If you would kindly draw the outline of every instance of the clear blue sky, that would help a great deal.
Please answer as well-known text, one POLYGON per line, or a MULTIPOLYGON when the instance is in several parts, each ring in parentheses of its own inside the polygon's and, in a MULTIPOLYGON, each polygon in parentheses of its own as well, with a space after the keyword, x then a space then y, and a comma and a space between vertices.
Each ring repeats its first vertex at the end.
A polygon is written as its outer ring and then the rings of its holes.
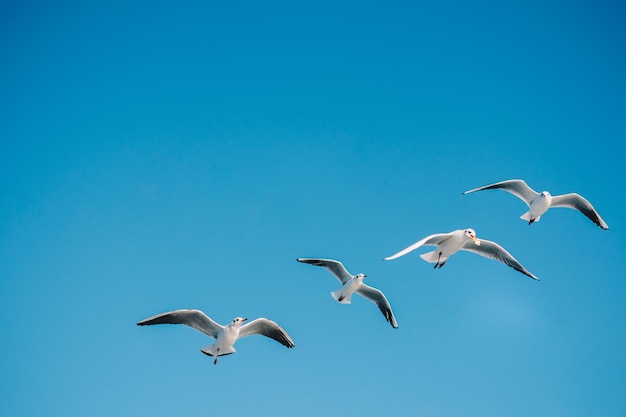
POLYGON ((620 2, 356 2, 45 2, 9 0, 0 4, 0 332, 0 416, 274 416, 575 417, 626 416, 626 291, 623 146, 626 130, 626 9, 620 2), (213 341, 185 326, 136 327, 137 320, 179 308, 199 308, 222 324, 237 316, 273 318, 289 332, 298 346, 290 350, 262 336, 237 341, 237 354, 222 358, 217 366, 198 350, 213 341), (438 271, 418 257, 421 250, 389 263, 381 260, 425 235, 472 226, 480 237, 499 242, 542 281, 536 282, 498 262, 460 252, 438 271), (518 217, 527 209, 519 199, 498 190, 461 196, 462 191, 509 178, 523 178, 537 191, 577 192, 590 199, 611 228, 605 232, 575 211, 555 208, 530 227, 518 217), (323 269, 295 262, 297 257, 339 258, 352 273, 367 273, 366 282, 386 292, 400 326, 392 330, 374 305, 357 296, 350 307, 336 303, 329 294, 339 283, 323 269))

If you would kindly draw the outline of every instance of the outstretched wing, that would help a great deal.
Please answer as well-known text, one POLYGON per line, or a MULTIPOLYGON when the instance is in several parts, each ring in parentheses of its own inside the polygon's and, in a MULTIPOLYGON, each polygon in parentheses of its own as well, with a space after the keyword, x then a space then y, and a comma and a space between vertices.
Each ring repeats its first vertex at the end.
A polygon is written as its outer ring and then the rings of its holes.
POLYGON ((481 239, 480 242, 481 242, 480 246, 476 245, 470 241, 466 243, 462 249, 468 251, 490 258, 495 259, 536 280, 540 279, 531 273, 524 267, 508 252, 502 247, 496 243, 488 240, 481 239))
POLYGON ((493 189, 501 189, 510 193, 525 201, 528 206, 538 194, 538 193, 528 186, 524 180, 514 179, 499 182, 492 184, 480 187, 463 192, 463 194, 467 194, 478 191, 493 189))
POLYGON ((245 337, 250 335, 259 334, 271 338, 289 348, 295 347, 295 344, 291 338, 284 329, 283 329, 275 322, 265 318, 258 318, 242 326, 239 332, 239 338, 245 337))
POLYGON ((376 304, 384 316, 386 320, 390 323, 393 328, 398 328, 397 322, 391 308, 390 304, 385 296, 381 291, 377 289, 364 284, 362 284, 356 292, 368 299, 376 304))
POLYGON ((187 309, 183 309, 156 315, 145 319, 136 324, 140 326, 159 324, 183 324, 191 327, 211 337, 216 338, 218 333, 224 328, 206 315, 206 314, 199 310, 187 309))
POLYGON ((395 254, 388 257, 384 258, 384 260, 392 260, 400 257, 422 246, 434 246, 438 245, 450 237, 452 233, 443 233, 441 234, 434 234, 427 237, 415 243, 395 254))
POLYGON ((339 261, 330 259, 310 258, 297 258, 297 261, 300 262, 323 267, 330 271, 343 285, 353 277, 346 269, 343 264, 339 261))
POLYGON ((551 202, 551 207, 565 207, 575 209, 579 211, 601 228, 608 231, 608 226, 595 209, 590 202, 580 195, 576 193, 568 194, 553 196, 551 202))

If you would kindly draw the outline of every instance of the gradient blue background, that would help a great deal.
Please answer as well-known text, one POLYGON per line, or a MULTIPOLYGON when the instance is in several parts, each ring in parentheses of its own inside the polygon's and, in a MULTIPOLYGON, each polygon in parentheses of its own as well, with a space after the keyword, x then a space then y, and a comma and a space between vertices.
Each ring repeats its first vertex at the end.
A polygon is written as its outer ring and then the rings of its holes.
POLYGON ((626 7, 617 1, 383 3, 379 2, 45 2, 3 1, 0 8, 0 416, 418 416, 433 417, 626 416, 626 287, 623 184, 626 99, 626 7), (291 351, 264 337, 249 337, 236 343, 237 354, 222 358, 217 366, 198 351, 212 340, 185 326, 136 327, 137 320, 178 308, 198 308, 222 324, 237 316, 270 318, 283 325, 298 345, 291 351), (542 280, 537 283, 501 263, 460 252, 438 271, 418 257, 421 250, 389 263, 381 260, 427 235, 472 226, 482 238, 498 241, 542 280), (461 196, 463 190, 510 178, 524 178, 536 191, 577 192, 590 199, 611 228, 605 232, 573 210, 554 209, 531 227, 517 217, 527 210, 521 201, 499 190, 461 196), (357 296, 350 306, 338 305, 328 294, 340 285, 326 270, 295 262, 296 257, 328 257, 341 260, 352 273, 365 272, 369 284, 385 291, 401 327, 392 330, 374 305, 357 296))

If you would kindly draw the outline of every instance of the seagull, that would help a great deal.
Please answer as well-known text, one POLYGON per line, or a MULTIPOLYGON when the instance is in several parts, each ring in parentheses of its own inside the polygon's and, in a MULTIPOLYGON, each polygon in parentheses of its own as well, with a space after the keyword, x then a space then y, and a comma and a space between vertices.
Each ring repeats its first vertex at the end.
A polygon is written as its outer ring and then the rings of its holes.
POLYGON ((140 326, 159 324, 183 324, 191 327, 217 340, 213 344, 201 349, 202 353, 215 358, 214 365, 218 363, 218 357, 235 353, 234 344, 240 338, 256 334, 260 334, 272 338, 288 348, 296 347, 293 340, 278 324, 265 318, 258 318, 244 325, 247 318, 237 317, 225 326, 218 324, 200 310, 188 309, 182 309, 156 315, 145 319, 136 324, 140 326))
POLYGON ((434 268, 440 268, 444 266, 450 256, 461 250, 469 251, 485 257, 495 259, 536 280, 540 280, 520 264, 513 256, 497 243, 487 240, 481 240, 477 239, 475 231, 470 228, 464 230, 460 229, 447 233, 433 234, 417 242, 395 254, 383 259, 386 260, 392 260, 400 257, 422 246, 437 246, 434 251, 420 255, 421 258, 427 262, 435 264, 434 268))
POLYGON ((492 189, 501 189, 510 193, 516 196, 525 202, 529 206, 529 211, 523 214, 520 218, 531 224, 540 220, 541 216, 550 208, 557 207, 565 207, 574 209, 579 211, 604 230, 609 230, 608 226, 588 200, 576 193, 572 193, 552 196, 548 191, 538 193, 528 186, 525 181, 518 179, 513 179, 499 182, 466 191, 462 194, 468 194, 476 191, 492 189))
POLYGON ((346 269, 340 261, 330 259, 308 258, 297 258, 298 262, 324 267, 334 275, 343 285, 341 289, 331 292, 332 297, 338 302, 344 304, 351 304, 351 295, 356 292, 377 305, 387 321, 394 328, 398 328, 397 322, 394 316, 390 305, 384 294, 379 290, 363 283, 363 279, 367 276, 361 273, 353 276, 346 269))

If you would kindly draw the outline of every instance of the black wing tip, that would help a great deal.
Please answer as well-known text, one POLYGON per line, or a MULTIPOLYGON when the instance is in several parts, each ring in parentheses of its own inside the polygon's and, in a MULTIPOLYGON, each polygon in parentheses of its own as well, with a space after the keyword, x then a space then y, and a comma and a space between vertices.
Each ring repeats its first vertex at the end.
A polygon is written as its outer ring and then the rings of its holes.
POLYGON ((398 327, 398 325, 396 321, 394 320, 393 316, 389 316, 391 317, 385 317, 387 318, 387 322, 395 329, 399 328, 398 327))
POLYGON ((394 329, 398 329, 398 325, 392 312, 387 306, 383 306, 379 305, 379 308, 386 320, 394 329))
POLYGON ((292 339, 289 336, 285 334, 281 334, 280 336, 280 340, 276 340, 284 346, 290 349, 295 347, 296 346, 292 339))
POLYGON ((524 271, 518 271, 529 277, 533 279, 533 280, 540 281, 540 278, 539 278, 533 274, 526 270, 522 270, 524 271))
POLYGON ((517 270, 532 279, 538 281, 540 281, 540 278, 537 277, 528 271, 526 270, 517 270))
POLYGON ((287 348, 291 348, 295 347, 295 343, 287 333, 287 332, 282 329, 281 328, 281 332, 276 335, 277 337, 273 338, 287 348))
POLYGON ((302 258, 296 258, 297 261, 302 263, 313 264, 318 263, 319 261, 318 259, 312 258, 304 258, 300 257, 302 258))
POLYGON ((322 261, 324 260, 317 258, 297 258, 296 260, 299 262, 316 266, 325 266, 328 264, 322 261))

